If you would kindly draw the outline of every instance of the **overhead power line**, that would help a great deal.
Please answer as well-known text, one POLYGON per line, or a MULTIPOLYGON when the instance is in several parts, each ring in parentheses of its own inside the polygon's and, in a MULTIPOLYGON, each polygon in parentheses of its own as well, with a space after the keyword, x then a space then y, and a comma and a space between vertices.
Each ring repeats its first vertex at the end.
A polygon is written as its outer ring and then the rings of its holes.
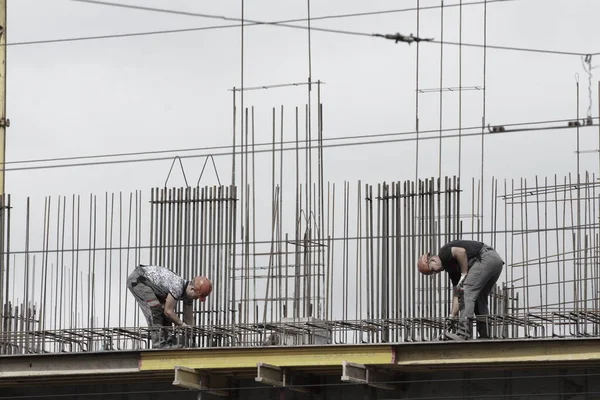
MULTIPOLYGON (((230 145, 208 147, 140 152, 105 154, 99 155, 28 160, 6 162, 6 164, 15 164, 66 161, 145 155, 198 151, 205 151, 207 153, 177 156, 181 159, 188 158, 198 158, 210 156, 228 156, 233 155, 230 145), (223 152, 215 153, 211 150, 228 150, 223 152)), ((565 129, 574 129, 567 126, 533 127, 521 127, 527 125, 533 125, 566 122, 571 120, 554 120, 523 123, 504 124, 503 127, 513 127, 509 129, 481 133, 481 126, 463 127, 461 131, 476 130, 478 132, 447 135, 443 136, 442 140, 460 137, 480 137, 484 135, 494 135, 520 132, 565 129)), ((159 161, 172 160, 174 155, 169 156, 151 157, 139 159, 112 160, 62 164, 56 164, 6 168, 5 171, 16 171, 76 167, 159 161)), ((365 140, 346 143, 333 143, 321 145, 324 148, 348 147, 362 145, 369 145, 428 140, 440 140, 440 136, 428 136, 416 138, 396 138, 380 140, 365 140)), ((400 136, 413 135, 418 132, 399 132, 382 134, 350 136, 330 138, 323 138, 322 141, 335 141, 400 136)), ((268 148, 251 150, 237 150, 236 154, 244 153, 249 154, 288 151, 293 151, 297 148, 291 146, 274 150, 266 146, 273 146, 273 142, 253 144, 255 148, 264 146, 268 148)), ((303 143, 304 147, 298 146, 300 150, 308 149, 308 140, 276 142, 275 145, 303 143)), ((425 131, 419 131, 420 134, 439 133, 439 129, 425 131)), ((458 128, 449 128, 441 130, 445 132, 458 131, 458 128)))
MULTIPOLYGON (((242 24, 221 25, 167 30, 160 30, 141 32, 89 36, 25 41, 8 43, 7 46, 21 46, 43 44, 71 42, 145 36, 181 33, 199 31, 223 29, 240 27, 242 24)), ((89 0, 70 0, 85 3, 103 5, 172 14, 225 20, 239 22, 243 20, 236 18, 216 15, 155 8, 89 0)), ((492 49, 515 51, 582 56, 588 54, 553 50, 511 47, 465 43, 460 44, 469 47, 485 47, 492 49)), ((335 19, 387 14, 413 11, 418 8, 412 7, 410 8, 346 14, 329 15, 317 17, 311 17, 311 21, 320 20, 335 19)), ((308 18, 298 18, 271 22, 263 21, 245 20, 245 26, 269 25, 298 29, 308 29, 307 26, 289 24, 296 22, 306 22, 308 18)), ((368 37, 373 37, 380 34, 316 27, 311 26, 311 30, 332 33, 368 37)), ((461 4, 467 6, 485 4, 484 0, 461 4)), ((498 2, 515 1, 513 0, 488 0, 487 4, 498 2)), ((420 10, 440 8, 441 6, 419 7, 420 10)), ((459 43, 451 42, 444 42, 443 45, 459 45, 459 43)), ((445 8, 459 6, 459 4, 444 5, 445 8)), ((437 40, 430 43, 443 44, 437 40)))
MULTIPOLYGON (((82 156, 56 157, 37 159, 6 161, 5 164, 22 164, 47 162, 68 161, 103 158, 124 157, 187 152, 196 151, 219 150, 228 149, 232 147, 231 145, 221 145, 219 146, 213 146, 186 148, 163 150, 156 150, 132 152, 102 154, 82 156)), ((321 141, 325 142, 371 138, 410 135, 416 134, 415 130, 414 131, 398 132, 374 134, 351 135, 322 138, 321 141)), ((569 122, 572 119, 558 119, 556 120, 550 120, 523 122, 518 122, 502 125, 505 127, 517 127, 529 125, 554 124, 569 122)), ((276 142, 275 145, 286 145, 298 143, 305 143, 309 140, 287 140, 289 141, 276 142)), ((254 143, 255 147, 272 146, 272 142, 254 143)), ((481 125, 469 127, 462 127, 462 130, 468 130, 481 129, 481 125)), ((439 129, 432 130, 418 131, 423 134, 439 132, 439 129)), ((444 132, 458 131, 458 128, 444 128, 444 132)), ((236 149, 242 147, 242 145, 236 145, 236 149)))
MULTIPOLYGON (((173 14, 177 15, 225 20, 229 21, 242 22, 241 18, 210 14, 184 11, 143 6, 129 5, 112 2, 93 0, 70 0, 77 2, 111 6, 138 10, 173 14)), ((385 10, 343 14, 339 14, 311 17, 311 21, 348 18, 370 16, 415 11, 434 10, 432 9, 459 7, 460 3, 443 5, 438 5, 385 10)), ((267 22, 244 19, 244 23, 251 22, 247 25, 279 25, 298 22, 307 22, 309 18, 298 18, 279 21, 267 22)), ((514 0, 488 0, 486 1, 475 1, 461 4, 463 7, 468 6, 488 4, 501 2, 516 1, 514 0)), ((298 29, 301 26, 290 26, 298 29)), ((306 26, 301 28, 309 29, 306 26)))
MULTIPOLYGON (((309 19, 305 18, 295 20, 277 21, 272 22, 238 18, 212 14, 191 12, 141 6, 129 5, 117 3, 91 0, 70 0, 76 2, 102 5, 121 8, 164 13, 168 14, 188 16, 237 22, 243 22, 245 27, 256 25, 268 25, 307 30, 310 29, 306 26, 298 25, 291 25, 290 22, 306 21, 309 19)), ((360 36, 372 36, 368 33, 324 28, 319 28, 311 27, 310 30, 314 30, 332 33, 336 33, 360 36)))
POLYGON ((574 52, 555 50, 539 49, 531 48, 524 48, 508 46, 488 45, 490 44, 485 45, 465 43, 454 42, 446 41, 442 42, 434 40, 430 42, 439 44, 457 46, 476 47, 481 48, 485 47, 488 49, 504 50, 524 52, 540 53, 549 54, 563 55, 580 56, 584 56, 588 53, 574 52))
POLYGON ((11 46, 11 47, 32 45, 71 42, 121 38, 134 37, 158 35, 180 33, 191 32, 220 29, 233 27, 237 27, 239 25, 221 25, 219 26, 212 26, 192 28, 187 28, 168 30, 161 30, 129 33, 88 36, 64 38, 48 39, 41 40, 23 41, 7 43, 6 46, 11 46))

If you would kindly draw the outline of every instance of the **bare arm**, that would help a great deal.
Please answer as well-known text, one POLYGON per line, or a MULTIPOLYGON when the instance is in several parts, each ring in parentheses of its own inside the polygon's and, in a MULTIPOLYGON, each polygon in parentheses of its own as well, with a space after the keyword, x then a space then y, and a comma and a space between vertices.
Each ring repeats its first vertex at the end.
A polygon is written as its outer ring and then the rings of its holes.
POLYGON ((453 289, 453 297, 451 310, 450 315, 451 317, 455 317, 458 315, 459 311, 459 304, 458 291, 456 285, 453 289))
POLYGON ((451 251, 452 256, 456 259, 459 265, 460 269, 461 275, 466 275, 468 272, 468 261, 467 254, 465 249, 460 247, 453 247, 452 246, 451 251))
POLYGON ((183 325, 183 323, 178 317, 175 311, 176 306, 177 302, 174 297, 170 294, 168 294, 166 300, 165 305, 164 314, 172 320, 175 324, 179 326, 183 325))

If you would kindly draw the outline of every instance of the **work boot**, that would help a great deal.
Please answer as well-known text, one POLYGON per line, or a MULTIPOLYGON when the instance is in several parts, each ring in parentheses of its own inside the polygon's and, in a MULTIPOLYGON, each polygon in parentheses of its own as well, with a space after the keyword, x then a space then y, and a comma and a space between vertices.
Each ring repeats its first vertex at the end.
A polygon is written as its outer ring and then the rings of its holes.
POLYGON ((449 332, 445 332, 445 340, 451 340, 462 341, 467 340, 465 337, 456 333, 449 332))
POLYGON ((169 345, 169 343, 161 332, 157 330, 154 330, 150 332, 150 336, 152 343, 152 348, 154 349, 158 349, 163 348, 168 345, 169 345))
POLYGON ((183 346, 179 344, 172 344, 164 343, 158 348, 161 349, 178 349, 183 348, 183 346))
POLYGON ((470 340, 471 338, 471 334, 467 331, 459 327, 459 329, 457 329, 456 335, 462 338, 459 340, 470 340))

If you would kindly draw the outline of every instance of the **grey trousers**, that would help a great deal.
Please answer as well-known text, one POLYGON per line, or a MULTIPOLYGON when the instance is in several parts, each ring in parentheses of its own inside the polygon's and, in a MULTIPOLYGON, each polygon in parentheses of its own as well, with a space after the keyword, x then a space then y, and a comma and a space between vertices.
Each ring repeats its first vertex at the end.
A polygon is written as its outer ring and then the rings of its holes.
POLYGON ((169 332, 167 328, 172 326, 172 322, 168 317, 164 315, 164 305, 160 302, 152 288, 138 279, 142 276, 140 269, 136 268, 129 276, 127 280, 127 287, 133 295, 146 319, 149 328, 153 348, 158 348, 165 347, 168 343, 169 332))
MULTIPOLYGON (((484 246, 480 253, 481 260, 475 260, 467 275, 463 284, 463 292, 459 296, 460 315, 459 318, 459 329, 458 334, 466 338, 472 338, 472 320, 476 314, 479 317, 489 315, 488 302, 488 296, 496 283, 503 269, 504 262, 497 252, 492 248, 488 246, 484 246)), ((489 338, 488 323, 485 318, 478 318, 477 323, 477 329, 479 338, 489 338)))

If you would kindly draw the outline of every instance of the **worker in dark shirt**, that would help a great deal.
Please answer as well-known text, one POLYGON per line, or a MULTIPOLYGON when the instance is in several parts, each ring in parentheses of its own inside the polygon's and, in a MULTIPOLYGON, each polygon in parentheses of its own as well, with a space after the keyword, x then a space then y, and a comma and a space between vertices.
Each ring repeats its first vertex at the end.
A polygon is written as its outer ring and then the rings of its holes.
MULTIPOLYGON (((488 296, 496 283, 502 271, 504 262, 498 253, 491 247, 481 242, 465 240, 456 240, 448 243, 439 250, 438 255, 424 254, 419 258, 417 265, 419 272, 428 275, 444 271, 448 273, 453 286, 453 300, 450 315, 452 319, 460 315, 457 335, 462 339, 470 339, 472 335, 472 319, 476 316, 485 316, 489 314, 488 305, 488 296)), ((489 338, 487 326, 487 321, 478 318, 477 327, 479 338, 489 338)))

